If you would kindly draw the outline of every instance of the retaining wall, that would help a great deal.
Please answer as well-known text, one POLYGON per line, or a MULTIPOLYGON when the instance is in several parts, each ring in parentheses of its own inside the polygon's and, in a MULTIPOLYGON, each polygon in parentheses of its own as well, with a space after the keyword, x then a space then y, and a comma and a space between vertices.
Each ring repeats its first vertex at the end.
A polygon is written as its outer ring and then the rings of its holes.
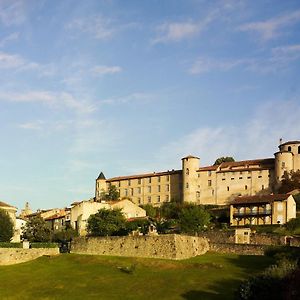
POLYGON ((51 256, 60 254, 59 253, 59 248, 33 248, 29 249, 15 248, 0 248, 0 265, 8 265, 20 263, 28 261, 33 260, 44 255, 49 255, 51 256))
POLYGON ((265 245, 262 245, 244 244, 222 243, 210 243, 210 250, 215 252, 222 253, 228 253, 242 255, 264 255, 264 250, 269 246, 265 245))
POLYGON ((135 236, 113 237, 81 237, 75 238, 72 242, 71 249, 71 253, 121 256, 142 257, 172 259, 185 259, 206 253, 209 249, 209 245, 206 238, 181 235, 171 234, 172 235, 149 236, 135 236))

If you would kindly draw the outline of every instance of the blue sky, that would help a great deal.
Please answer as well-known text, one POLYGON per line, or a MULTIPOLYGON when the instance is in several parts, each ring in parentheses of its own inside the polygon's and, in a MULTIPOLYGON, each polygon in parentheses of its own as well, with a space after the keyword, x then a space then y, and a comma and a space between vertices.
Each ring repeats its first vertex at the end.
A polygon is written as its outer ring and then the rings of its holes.
POLYGON ((211 164, 219 156, 234 156, 236 160, 272 157, 277 148, 279 137, 285 140, 300 139, 300 1, 178 0, 156 0, 34 1, 0 0, 0 131, 1 137, 0 160, 0 199, 21 208, 27 200, 34 209, 66 206, 76 200, 86 199, 93 196, 95 179, 102 170, 107 177, 153 171, 161 171, 180 168, 181 157, 192 153, 200 157, 202 166, 211 164))

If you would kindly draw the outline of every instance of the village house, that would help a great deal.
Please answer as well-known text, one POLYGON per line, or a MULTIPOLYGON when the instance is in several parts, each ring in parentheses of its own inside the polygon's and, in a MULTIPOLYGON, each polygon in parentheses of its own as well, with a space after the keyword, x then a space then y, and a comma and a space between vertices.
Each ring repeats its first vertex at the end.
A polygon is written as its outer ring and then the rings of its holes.
POLYGON ((155 206, 159 206, 163 203, 173 200, 179 200, 196 204, 211 205, 227 205, 239 195, 247 196, 251 196, 259 194, 268 194, 275 193, 281 181, 284 172, 296 171, 300 169, 300 141, 291 141, 279 144, 279 151, 274 154, 274 158, 270 158, 240 161, 234 162, 224 162, 218 165, 200 167, 200 158, 190 155, 182 158, 182 169, 167 171, 116 177, 106 179, 102 171, 96 180, 95 195, 96 200, 100 202, 103 192, 107 192, 110 185, 114 185, 118 190, 120 194, 120 198, 126 197, 131 199, 133 203, 139 205, 150 204, 155 206))
POLYGON ((146 217, 146 211, 128 200, 125 200, 109 202, 101 201, 103 202, 98 202, 91 198, 90 200, 72 203, 71 206, 70 222, 72 227, 77 230, 78 234, 83 236, 87 234, 87 226, 88 218, 92 215, 97 213, 99 209, 121 209, 121 210, 127 220, 128 219, 146 217))
POLYGON ((271 195, 265 195, 247 196, 237 197, 230 205, 230 225, 233 226, 258 225, 265 225, 284 224, 293 218, 296 218, 296 204, 294 199, 292 195, 286 194, 275 194, 271 195))

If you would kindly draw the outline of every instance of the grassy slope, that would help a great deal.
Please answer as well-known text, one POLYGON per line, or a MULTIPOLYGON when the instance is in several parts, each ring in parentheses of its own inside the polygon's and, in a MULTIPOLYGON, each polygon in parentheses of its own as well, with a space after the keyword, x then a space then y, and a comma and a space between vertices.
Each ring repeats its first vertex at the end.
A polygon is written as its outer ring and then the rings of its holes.
POLYGON ((265 267, 272 262, 267 257, 229 255, 209 253, 205 255, 182 261, 175 261, 151 259, 109 257, 68 254, 55 257, 43 257, 33 261, 17 265, 0 267, 0 299, 6 299, 130 299, 223 299, 233 299, 233 293, 241 280, 265 267), (119 267, 129 267, 136 264, 136 270, 131 274, 123 272, 119 267))

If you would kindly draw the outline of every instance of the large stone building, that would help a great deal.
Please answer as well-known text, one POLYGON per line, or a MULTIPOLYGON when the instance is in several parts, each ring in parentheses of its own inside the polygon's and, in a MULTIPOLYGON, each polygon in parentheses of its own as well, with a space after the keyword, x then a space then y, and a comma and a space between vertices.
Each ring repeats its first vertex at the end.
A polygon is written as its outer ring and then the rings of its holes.
POLYGON ((101 191, 107 191, 110 185, 116 186, 120 193, 120 198, 127 197, 137 204, 146 204, 159 205, 164 202, 168 202, 172 200, 180 200, 197 204, 201 204, 222 205, 230 203, 233 199, 240 195, 249 196, 260 194, 268 194, 275 192, 280 182, 285 171, 300 170, 300 141, 290 141, 279 145, 279 151, 274 154, 274 158, 271 158, 233 162, 225 162, 215 166, 200 167, 200 158, 193 156, 189 156, 182 158, 182 169, 163 172, 155 172, 151 173, 117 177, 106 179, 102 171, 96 181, 96 190, 95 194, 96 200, 101 200, 101 191))

